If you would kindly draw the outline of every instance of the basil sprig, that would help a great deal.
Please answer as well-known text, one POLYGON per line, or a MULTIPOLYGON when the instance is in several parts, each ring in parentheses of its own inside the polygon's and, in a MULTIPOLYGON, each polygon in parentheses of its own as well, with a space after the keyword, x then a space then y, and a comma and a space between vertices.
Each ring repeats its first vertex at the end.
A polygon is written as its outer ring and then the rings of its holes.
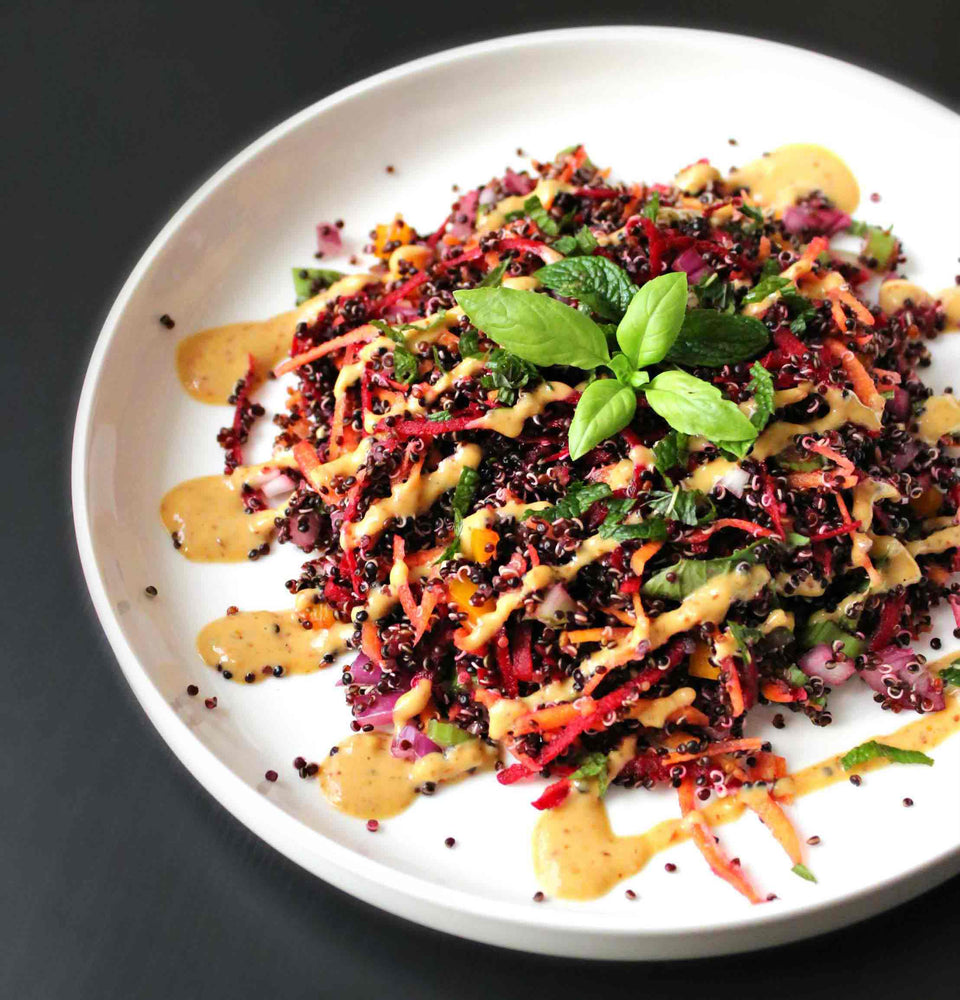
MULTIPOLYGON (((652 378, 644 369, 665 361, 718 365, 745 359, 765 346, 769 338, 763 325, 746 317, 703 310, 686 311, 688 288, 684 271, 657 276, 636 291, 627 274, 606 258, 584 256, 548 265, 537 273, 542 282, 565 297, 574 298, 604 319, 619 319, 614 336, 620 351, 611 355, 606 332, 584 312, 541 293, 503 288, 478 288, 456 291, 454 297, 473 325, 517 357, 538 366, 566 365, 592 371, 605 366, 615 377, 591 380, 581 395, 569 431, 568 445, 571 459, 576 460, 628 425, 636 412, 638 391, 644 394, 650 407, 680 434, 702 436, 743 457, 758 434, 758 429, 716 386, 679 370, 662 371, 652 378)), ((758 400, 758 412, 766 407, 758 400)))

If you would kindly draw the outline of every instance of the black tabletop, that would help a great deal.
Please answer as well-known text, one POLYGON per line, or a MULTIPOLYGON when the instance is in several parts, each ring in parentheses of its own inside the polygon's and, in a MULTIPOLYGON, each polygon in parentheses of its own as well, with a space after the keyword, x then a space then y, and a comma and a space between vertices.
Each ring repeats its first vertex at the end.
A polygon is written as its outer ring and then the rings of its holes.
MULTIPOLYGON (((830 53, 897 78, 950 105, 960 104, 956 41, 960 25, 956 0, 771 3, 766 0, 644 0, 437 5, 434 17, 422 3, 348 0, 200 2, 9 0, 2 11, 4 135, 5 328, 0 352, 7 401, 1 456, 7 484, 3 494, 4 691, 0 703, 0 998, 48 998, 312 996, 474 997, 596 995, 600 986, 647 994, 677 986, 721 998, 736 996, 954 996, 960 880, 955 880, 892 912, 829 937, 757 954, 688 964, 605 965, 504 952, 415 927, 352 899, 300 870, 249 833, 203 790, 163 744, 132 697, 102 636, 79 572, 70 516, 68 465, 74 411, 87 358, 110 302, 147 242, 196 185, 243 145, 289 114, 344 85, 399 62, 456 44, 517 31, 590 22, 675 24, 761 35, 830 53)), ((784 114, 801 113, 811 81, 784 81, 784 114)), ((832 113, 842 113, 842 95, 831 96, 832 113)), ((890 134, 877 137, 879 156, 890 134)))

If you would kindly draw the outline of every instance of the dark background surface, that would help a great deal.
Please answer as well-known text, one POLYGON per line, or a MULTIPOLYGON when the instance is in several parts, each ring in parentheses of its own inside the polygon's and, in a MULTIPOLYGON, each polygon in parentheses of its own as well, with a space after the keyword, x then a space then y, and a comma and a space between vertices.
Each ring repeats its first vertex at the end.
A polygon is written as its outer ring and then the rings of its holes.
MULTIPOLYGON (((677 24, 755 34, 824 51, 897 78, 954 107, 960 104, 956 41, 960 24, 956 0, 795 4, 691 2, 445 4, 435 19, 418 4, 315 2, 21 2, 7 2, 0 16, 4 127, 5 306, 3 468, 6 474, 2 546, 5 685, 0 704, 0 998, 48 998, 312 996, 398 997, 565 996, 692 989, 716 998, 755 996, 955 997, 960 878, 882 917, 828 937, 760 954, 686 964, 600 965, 507 953, 424 930, 373 910, 307 875, 250 834, 207 795, 160 741, 127 688, 96 622, 79 570, 69 511, 68 461, 74 411, 87 358, 111 300, 149 240, 202 179, 264 130, 317 98, 393 64, 456 44, 517 31, 590 22, 677 24)), ((815 95, 815 81, 776 81, 784 90, 784 114, 802 114, 805 100, 825 101, 842 114, 842 95, 815 95)))

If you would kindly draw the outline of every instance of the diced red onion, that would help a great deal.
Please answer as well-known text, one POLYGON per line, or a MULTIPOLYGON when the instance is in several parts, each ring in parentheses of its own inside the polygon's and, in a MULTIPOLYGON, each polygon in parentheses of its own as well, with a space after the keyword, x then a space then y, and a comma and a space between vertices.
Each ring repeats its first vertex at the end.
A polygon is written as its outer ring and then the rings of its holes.
POLYGON ((672 270, 686 272, 691 283, 696 284, 705 276, 713 273, 713 269, 708 265, 694 248, 690 247, 679 254, 674 262, 672 270))
POLYGON ((294 515, 289 520, 289 524, 291 541, 303 550, 308 551, 314 547, 320 530, 320 520, 317 511, 310 511, 294 515), (300 526, 301 521, 306 522, 305 529, 300 526))
POLYGON ((539 621, 548 625, 562 624, 564 619, 562 613, 575 611, 576 605, 563 584, 557 583, 548 590, 543 600, 534 612, 534 617, 539 621))
POLYGON ((391 743, 390 752, 394 757, 410 761, 418 759, 430 753, 441 752, 442 748, 412 724, 407 724, 400 729, 391 743))
POLYGON ((389 305, 383 312, 383 318, 390 323, 406 323, 420 318, 419 310, 404 300, 400 300, 389 305))
POLYGON ((909 648, 891 645, 876 652, 881 666, 861 671, 860 676, 872 689, 895 705, 905 708, 911 707, 922 712, 942 710, 945 706, 942 681, 931 674, 926 665, 920 665, 913 671, 908 666, 917 662, 917 655, 909 648))
POLYGON ((502 183, 507 194, 515 196, 528 194, 535 186, 535 182, 531 177, 514 172, 511 168, 507 168, 502 183))
POLYGON ((297 484, 285 473, 280 473, 260 486, 265 496, 272 497, 294 490, 297 484))
POLYGON ((367 655, 361 652, 357 656, 349 668, 353 683, 359 685, 370 685, 375 684, 381 679, 382 673, 381 668, 372 662, 367 655))
POLYGON ((322 222, 317 225, 317 241, 318 251, 322 254, 328 254, 335 255, 341 250, 342 244, 340 232, 335 225, 326 222, 322 222))
POLYGON ((742 497, 743 492, 750 480, 750 476, 741 466, 736 466, 717 479, 713 486, 721 485, 732 494, 738 498, 742 497))
POLYGON ((890 458, 890 464, 893 469, 898 472, 902 472, 912 463, 919 451, 919 443, 913 440, 909 440, 904 444, 898 447, 897 452, 890 458))
POLYGON ((465 240, 474 232, 479 194, 479 190, 472 190, 460 199, 454 212, 454 216, 448 231, 452 235, 458 239, 465 240))
POLYGON ((497 196, 496 187, 491 183, 482 189, 479 194, 478 204, 483 207, 487 207, 493 204, 497 201, 497 196))
POLYGON ((783 215, 783 224, 787 232, 795 234, 807 231, 825 235, 832 236, 848 228, 851 222, 851 218, 848 214, 837 209, 827 208, 817 208, 806 205, 795 205, 787 208, 783 215))
POLYGON ((835 657, 831 645, 824 643, 813 647, 799 659, 798 664, 803 673, 810 677, 816 677, 833 686, 840 686, 855 673, 854 661, 846 656, 835 657))
POLYGON ((893 393, 891 398, 887 400, 885 408, 893 419, 899 422, 904 422, 908 419, 910 410, 910 400, 909 393, 900 386, 894 388, 893 393))
POLYGON ((384 726, 392 725, 393 719, 393 708, 404 692, 391 692, 390 694, 378 696, 371 705, 359 712, 355 717, 357 722, 363 725, 384 726))

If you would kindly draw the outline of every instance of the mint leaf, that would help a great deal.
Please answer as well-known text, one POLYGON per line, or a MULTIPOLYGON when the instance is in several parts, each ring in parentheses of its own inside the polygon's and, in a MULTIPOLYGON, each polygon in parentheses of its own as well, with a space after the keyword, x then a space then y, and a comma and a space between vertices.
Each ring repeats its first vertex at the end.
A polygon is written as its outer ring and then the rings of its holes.
POLYGON ((609 353, 603 332, 588 316, 544 294, 500 287, 457 290, 453 296, 475 326, 498 344, 524 360, 540 366, 568 365, 588 370, 609 362, 609 353))
POLYGON ((418 374, 418 359, 409 349, 406 345, 406 339, 402 333, 385 322, 380 320, 372 320, 371 324, 381 331, 385 336, 394 341, 395 345, 393 352, 393 376, 396 381, 406 384, 413 384, 418 374))
POLYGON ((528 385, 540 380, 540 374, 536 367, 511 352, 499 348, 490 352, 486 360, 486 372, 480 379, 481 386, 486 389, 498 389, 498 402, 506 406, 512 406, 516 403, 519 390, 528 385))
POLYGON ((687 298, 687 275, 683 272, 676 272, 657 277, 646 283, 633 297, 617 330, 617 339, 621 348, 637 369, 662 361, 676 339, 684 320, 687 298))
POLYGON ((468 328, 467 330, 460 334, 458 348, 462 359, 473 357, 480 357, 483 353, 479 347, 479 336, 476 330, 472 328, 468 328))
POLYGON ((752 377, 748 385, 748 390, 752 391, 756 409, 750 418, 751 422, 757 430, 758 434, 765 428, 775 408, 775 392, 772 376, 758 361, 751 366, 750 372, 752 377))
POLYGON ((456 557, 460 549, 460 539, 464 519, 470 510, 476 493, 480 483, 480 475, 475 469, 467 467, 461 470, 458 482, 454 490, 452 500, 452 507, 454 518, 454 536, 452 541, 435 563, 440 563, 456 557))
POLYGON ((612 491, 607 483, 587 483, 578 480, 570 484, 564 497, 552 506, 536 510, 526 510, 521 518, 534 517, 552 522, 559 519, 572 519, 582 517, 594 503, 609 496, 612 491))
POLYGON ((559 229, 557 222, 549 214, 542 204, 538 196, 532 194, 524 203, 524 210, 545 235, 554 237, 558 235, 559 229))
POLYGON ((589 228, 584 225, 578 231, 576 235, 577 244, 582 254, 589 255, 599 246, 598 242, 589 228))
POLYGON ((757 562, 756 549, 759 542, 726 556, 709 560, 691 559, 681 559, 676 563, 662 570, 649 579, 642 589, 643 593, 648 596, 681 601, 714 577, 734 572, 739 564, 744 563, 752 565, 757 562))
POLYGON ((735 404, 724 398, 717 387, 682 371, 667 371, 656 376, 644 390, 648 403, 672 428, 685 434, 703 436, 714 442, 751 442, 757 437, 757 430, 735 404))
POLYGON ((798 864, 790 868, 792 872, 802 878, 810 882, 817 883, 817 879, 809 869, 804 864, 798 864))
POLYGON ((673 469, 681 466, 685 466, 688 458, 688 435, 672 430, 653 446, 656 469, 669 481, 667 474, 673 469))
POLYGON ((328 288, 335 282, 343 278, 344 274, 336 270, 315 268, 301 268, 294 267, 292 271, 297 306, 320 292, 328 288))
POLYGON ((919 751, 901 749, 872 740, 856 747, 840 758, 840 763, 844 770, 850 770, 864 763, 879 757, 885 758, 897 763, 933 765, 935 761, 927 755, 919 751))
POLYGON ((452 411, 442 410, 427 415, 425 419, 435 422, 442 422, 451 419, 453 415, 452 411))
POLYGON ((593 382, 587 386, 578 403, 569 429, 568 442, 571 460, 576 460, 586 454, 601 442, 621 430, 629 424, 636 410, 636 395, 634 389, 622 385, 615 379, 601 379, 593 382))
POLYGON ((543 285, 563 296, 583 302, 604 319, 617 321, 621 319, 637 290, 625 271, 604 256, 584 256, 562 260, 539 269, 533 274, 543 285))
POLYGON ((695 309, 687 312, 680 331, 666 356, 666 361, 693 366, 719 367, 745 360, 759 353, 769 342, 769 332, 762 322, 749 316, 719 312, 708 309, 695 309))
POLYGON ((695 526, 714 520, 715 510, 713 503, 700 490, 684 490, 677 486, 668 491, 655 490, 650 492, 643 501, 647 506, 651 514, 658 515, 668 520, 678 521, 689 526, 695 526), (705 503, 709 506, 707 512, 701 516, 697 506, 705 503))
POLYGON ((572 235, 565 235, 555 240, 552 245, 553 249, 566 256, 571 254, 578 249, 578 245, 576 237, 572 235))
POLYGON ((653 516, 636 523, 618 523, 607 526, 606 521, 600 526, 599 533, 603 538, 609 538, 621 543, 630 540, 647 540, 664 541, 667 536, 667 523, 662 517, 653 516))
POLYGON ((570 775, 570 781, 579 781, 597 777, 599 797, 603 797, 608 787, 609 782, 607 758, 605 754, 598 752, 594 752, 585 757, 578 769, 570 775))
POLYGON ((716 273, 710 273, 694 286, 694 291, 700 308, 708 308, 723 312, 732 312, 734 308, 734 299, 732 285, 721 280, 716 273))

